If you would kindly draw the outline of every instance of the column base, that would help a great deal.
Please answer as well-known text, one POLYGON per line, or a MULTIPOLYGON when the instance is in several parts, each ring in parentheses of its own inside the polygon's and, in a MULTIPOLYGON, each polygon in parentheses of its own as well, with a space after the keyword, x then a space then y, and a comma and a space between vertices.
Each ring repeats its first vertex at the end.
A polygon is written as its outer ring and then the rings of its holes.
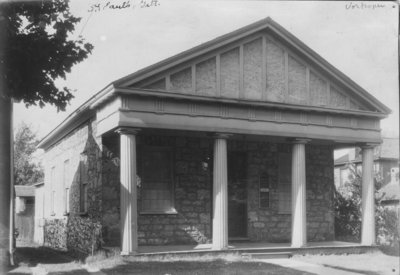
POLYGON ((291 248, 303 248, 308 246, 308 244, 306 243, 304 244, 291 244, 291 248))
POLYGON ((376 243, 373 241, 361 241, 361 245, 364 246, 376 246, 376 243))
POLYGON ((228 250, 228 246, 225 246, 221 247, 212 247, 211 250, 216 251, 228 250))
POLYGON ((137 251, 127 252, 121 251, 120 255, 123 256, 133 256, 138 255, 138 252, 137 251))

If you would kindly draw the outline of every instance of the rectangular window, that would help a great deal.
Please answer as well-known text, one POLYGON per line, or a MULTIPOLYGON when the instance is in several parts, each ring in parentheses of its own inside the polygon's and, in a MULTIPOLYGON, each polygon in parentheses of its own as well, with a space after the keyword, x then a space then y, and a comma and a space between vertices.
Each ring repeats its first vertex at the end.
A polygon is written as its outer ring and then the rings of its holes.
POLYGON ((51 211, 51 215, 54 216, 55 214, 55 197, 56 191, 53 190, 51 193, 51 206, 52 204, 51 211))
POLYGON ((63 196, 64 202, 64 214, 70 213, 69 212, 69 188, 70 184, 69 179, 69 160, 65 160, 64 162, 63 173, 63 178, 64 194, 64 198, 63 196))
POLYGON ((348 173, 348 169, 346 168, 341 168, 340 170, 340 174, 341 184, 344 185, 347 183, 349 178, 348 173))
POLYGON ((270 204, 270 185, 269 178, 267 174, 262 174, 259 179, 259 207, 262 208, 269 208, 270 204))
POLYGON ((56 186, 55 177, 55 167, 53 167, 51 168, 50 177, 50 215, 55 215, 55 190, 56 186))
POLYGON ((279 180, 278 187, 279 201, 279 205, 278 214, 291 214, 291 153, 279 153, 279 163, 278 161, 279 169, 279 180))
POLYGON ((87 156, 82 154, 81 155, 81 160, 79 166, 79 175, 80 183, 79 188, 80 186, 79 209, 80 213, 86 213, 88 209, 87 197, 88 195, 88 177, 87 160, 87 156))
POLYGON ((173 184, 172 173, 173 157, 171 148, 159 147, 147 147, 142 150, 141 173, 141 213, 176 213, 174 206, 173 193, 173 184))
POLYGON ((69 213, 70 211, 70 188, 65 188, 65 195, 66 201, 64 202, 66 202, 65 206, 66 210, 66 213, 69 213))

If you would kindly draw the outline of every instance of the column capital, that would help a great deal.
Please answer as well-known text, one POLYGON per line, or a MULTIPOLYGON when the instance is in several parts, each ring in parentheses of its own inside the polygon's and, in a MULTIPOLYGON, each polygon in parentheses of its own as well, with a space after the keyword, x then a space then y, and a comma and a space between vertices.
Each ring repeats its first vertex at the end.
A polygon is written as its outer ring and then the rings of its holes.
POLYGON ((137 135, 138 133, 141 129, 137 128, 125 127, 120 127, 118 128, 114 131, 120 135, 137 135))
POLYGON ((289 140, 294 144, 306 144, 312 141, 310 140, 312 139, 302 138, 293 138, 289 140))
POLYGON ((227 133, 214 133, 212 136, 217 139, 226 139, 230 138, 233 134, 227 133))
POLYGON ((362 149, 372 149, 380 145, 379 143, 362 143, 357 145, 362 149))

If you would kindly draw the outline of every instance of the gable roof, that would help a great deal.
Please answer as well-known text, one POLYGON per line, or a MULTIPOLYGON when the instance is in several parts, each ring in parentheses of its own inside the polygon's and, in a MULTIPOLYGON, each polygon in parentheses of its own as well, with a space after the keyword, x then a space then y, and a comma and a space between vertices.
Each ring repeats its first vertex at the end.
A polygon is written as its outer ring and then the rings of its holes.
POLYGON ((361 87, 333 66, 318 54, 289 32, 269 17, 261 20, 229 33, 218 37, 214 39, 156 63, 112 82, 93 96, 72 113, 60 124, 46 136, 44 137, 38 145, 39 148, 47 148, 56 141, 71 131, 73 126, 76 126, 94 115, 96 107, 127 87, 135 83, 173 67, 181 63, 223 46, 260 31, 268 30, 293 47, 314 64, 321 68, 370 105, 377 111, 373 112, 365 112, 361 111, 358 113, 382 118, 387 116, 391 110, 361 87))
POLYGON ((268 30, 283 40, 288 44, 295 48, 308 59, 327 72, 341 83, 363 99, 372 106, 379 112, 386 115, 390 113, 391 110, 360 86, 336 68, 292 34, 269 17, 254 23, 204 43, 161 61, 112 82, 115 87, 125 88, 131 85, 175 66, 179 64, 199 56, 205 53, 216 49, 245 37, 263 30, 268 30))
POLYGON ((15 191, 15 196, 20 197, 30 197, 35 196, 35 190, 34 186, 14 185, 15 191))
POLYGON ((335 158, 334 164, 336 165, 345 164, 349 162, 350 160, 349 154, 346 154, 342 156, 336 159, 335 158))
POLYGON ((380 147, 379 157, 385 159, 399 159, 399 138, 383 138, 383 142, 380 147))
POLYGON ((392 201, 394 200, 399 201, 400 197, 400 188, 399 181, 396 181, 392 183, 389 183, 383 187, 378 191, 380 195, 381 197, 382 195, 382 201, 392 201))
MULTIPOLYGON (((380 160, 384 159, 389 160, 399 160, 399 138, 382 138, 382 142, 374 151, 374 160, 380 160)), ((355 152, 351 158, 349 153, 348 153, 334 160, 334 165, 337 166, 345 164, 352 162, 356 162, 357 163, 362 161, 362 155, 360 150, 355 148, 354 148, 348 150, 355 150, 355 152)))

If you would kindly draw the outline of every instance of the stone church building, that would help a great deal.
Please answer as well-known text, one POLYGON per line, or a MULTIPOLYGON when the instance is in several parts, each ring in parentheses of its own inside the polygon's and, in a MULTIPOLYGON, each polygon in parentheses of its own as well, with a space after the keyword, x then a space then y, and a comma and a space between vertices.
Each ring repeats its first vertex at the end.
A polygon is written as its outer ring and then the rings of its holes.
POLYGON ((333 149, 356 145, 362 148, 363 194, 362 245, 371 245, 375 243, 373 167, 373 147, 381 142, 380 121, 390 113, 389 109, 273 20, 266 18, 188 50, 111 83, 76 110, 41 141, 39 147, 45 150, 44 214, 41 228, 45 245, 86 252, 101 247, 120 247, 122 255, 140 253, 142 246, 159 245, 209 244, 211 250, 226 250, 229 242, 242 241, 253 243, 288 243, 293 247, 304 247, 309 243, 321 241, 334 241, 334 168, 333 149))

